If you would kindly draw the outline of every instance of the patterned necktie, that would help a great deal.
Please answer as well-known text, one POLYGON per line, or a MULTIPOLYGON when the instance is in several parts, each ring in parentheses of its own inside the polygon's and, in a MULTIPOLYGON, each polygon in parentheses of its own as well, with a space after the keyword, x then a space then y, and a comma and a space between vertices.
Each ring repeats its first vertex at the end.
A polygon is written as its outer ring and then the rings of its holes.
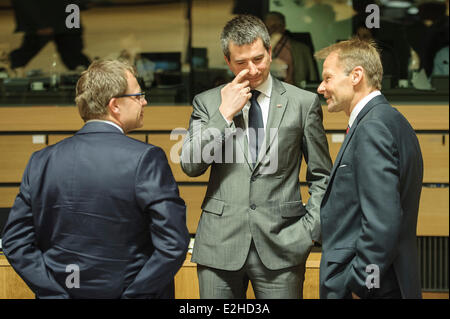
POLYGON ((257 98, 261 92, 254 90, 251 91, 252 96, 250 100, 251 105, 250 106, 248 119, 249 135, 249 142, 250 150, 252 157, 253 163, 256 164, 257 158, 262 142, 264 138, 264 134, 258 134, 259 132, 263 133, 264 126, 260 104, 257 102, 257 98))

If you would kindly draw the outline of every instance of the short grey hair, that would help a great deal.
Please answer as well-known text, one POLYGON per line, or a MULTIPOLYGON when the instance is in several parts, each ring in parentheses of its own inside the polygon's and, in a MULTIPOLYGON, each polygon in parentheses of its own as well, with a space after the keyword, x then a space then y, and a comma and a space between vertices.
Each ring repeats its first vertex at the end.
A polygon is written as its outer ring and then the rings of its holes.
POLYGON ((107 116, 108 112, 108 105, 110 100, 115 97, 125 94, 128 87, 127 75, 126 71, 129 71, 132 75, 136 76, 135 68, 127 62, 116 60, 97 60, 92 63, 87 70, 82 73, 76 85, 76 96, 75 101, 81 117, 85 121, 93 119, 101 119, 107 116))
POLYGON ((235 45, 239 46, 252 44, 260 37, 266 50, 269 51, 270 47, 270 37, 267 28, 261 19, 251 15, 238 15, 227 23, 223 29, 220 37, 222 50, 227 59, 230 60, 229 44, 231 40, 235 45))

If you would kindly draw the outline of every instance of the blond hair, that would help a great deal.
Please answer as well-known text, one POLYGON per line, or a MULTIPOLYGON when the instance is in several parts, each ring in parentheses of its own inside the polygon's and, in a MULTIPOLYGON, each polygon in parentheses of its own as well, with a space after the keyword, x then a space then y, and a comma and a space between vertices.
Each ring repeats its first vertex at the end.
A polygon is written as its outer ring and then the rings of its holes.
POLYGON ((315 57, 320 60, 324 60, 331 53, 336 52, 338 57, 339 62, 344 66, 344 72, 348 75, 356 66, 361 66, 364 70, 366 77, 367 84, 371 87, 381 90, 381 85, 383 73, 383 69, 379 52, 378 51, 375 42, 371 40, 363 40, 359 38, 352 38, 352 39, 336 43, 321 50, 316 53, 315 57))
POLYGON ((76 96, 75 101, 82 119, 86 121, 93 119, 103 119, 108 113, 108 105, 110 100, 114 97, 125 94, 128 87, 127 75, 126 71, 128 71, 136 77, 135 69, 128 63, 124 61, 112 60, 99 60, 93 62, 86 71, 81 74, 76 86, 76 96))

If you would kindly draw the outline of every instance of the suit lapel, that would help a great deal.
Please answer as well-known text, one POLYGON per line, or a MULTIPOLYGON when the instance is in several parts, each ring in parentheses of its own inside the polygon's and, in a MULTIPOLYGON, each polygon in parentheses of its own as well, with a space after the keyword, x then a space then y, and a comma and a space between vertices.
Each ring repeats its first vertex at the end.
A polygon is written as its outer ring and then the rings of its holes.
POLYGON ((265 132, 264 142, 258 155, 257 163, 254 167, 255 170, 259 164, 266 155, 269 149, 275 138, 279 134, 271 134, 271 129, 278 129, 281 123, 281 121, 286 110, 288 102, 288 99, 283 95, 286 91, 281 82, 272 76, 273 84, 270 101, 268 117, 265 132))
POLYGON ((376 106, 376 105, 384 103, 388 103, 383 94, 375 97, 366 104, 360 112, 357 117, 350 129, 338 153, 334 163, 333 168, 330 174, 330 181, 329 186, 333 178, 336 170, 339 166, 344 152, 350 142, 355 131, 357 126, 364 116, 368 114, 368 112, 376 106))

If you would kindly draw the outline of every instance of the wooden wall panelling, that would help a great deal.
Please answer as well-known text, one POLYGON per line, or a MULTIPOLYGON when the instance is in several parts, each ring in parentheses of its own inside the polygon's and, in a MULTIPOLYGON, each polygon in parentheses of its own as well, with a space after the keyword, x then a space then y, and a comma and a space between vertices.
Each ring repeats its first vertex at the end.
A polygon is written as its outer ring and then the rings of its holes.
POLYGON ((423 183, 449 183, 449 134, 417 134, 422 153, 424 165, 424 176, 423 183))
MULTIPOLYGON (((75 106, 35 106, 31 107, 0 107, 0 125, 1 131, 76 131, 82 127, 83 123, 75 106)), ((408 120, 415 130, 449 130, 449 105, 444 103, 439 105, 410 105, 404 104, 395 106, 408 120)), ((148 106, 144 107, 144 125, 140 130, 166 130, 170 131, 178 128, 187 129, 189 125, 189 121, 192 110, 192 106, 188 105, 176 106, 148 106)), ((322 106, 324 118, 323 122, 326 130, 345 130, 347 126, 348 120, 347 116, 342 112, 336 113, 329 113, 326 104, 322 106)))
MULTIPOLYGON (((80 116, 76 107, 72 106, 34 106, 32 107, 0 107, 0 130, 8 132, 21 131, 76 131, 80 129, 84 123, 80 116)), ((192 110, 192 106, 146 106, 144 109, 144 126, 138 130, 166 130, 170 131, 177 128, 182 128, 187 129, 189 124, 189 120, 192 110)))
MULTIPOLYGON (((199 286, 197 274, 196 264, 190 261, 192 255, 188 254, 185 262, 175 277, 175 299, 199 299, 199 286)), ((306 263, 306 270, 303 291, 303 299, 319 299, 319 270, 321 253, 316 252, 312 252, 309 256, 306 263)), ((255 299, 254 291, 250 282, 247 292, 247 299, 255 299)))
POLYGON ((184 199, 187 207, 187 226, 190 234, 195 234, 197 230, 198 223, 200 219, 201 213, 201 205, 205 195, 206 191, 206 186, 188 185, 184 186, 179 186, 180 197, 184 199))
POLYGON ((39 135, 0 135, 0 183, 16 183, 21 181, 24 170, 33 152, 37 151, 46 146, 46 139, 45 135, 39 135))
MULTIPOLYGON (((438 105, 413 105, 409 104, 393 105, 397 110, 405 116, 415 130, 449 130, 449 105, 443 103, 438 105)), ((333 113, 328 112, 326 104, 322 106, 324 118, 323 122, 326 130, 340 130, 345 131, 348 123, 348 117, 343 112, 333 113)))
MULTIPOLYGON (((13 206, 16 197, 19 191, 19 187, 0 187, 0 207, 3 208, 9 208, 13 206)), ((2 231, 1 228, 0 231, 2 231)))
POLYGON ((441 188, 437 188, 423 187, 421 195, 418 220, 417 231, 417 236, 449 236, 449 187, 441 188))
POLYGON ((178 138, 175 140, 170 140, 170 133, 165 134, 148 134, 148 143, 153 144, 162 148, 166 155, 173 174, 177 182, 207 182, 209 178, 210 167, 206 172, 200 176, 196 177, 190 177, 183 172, 181 167, 180 160, 180 156, 182 143, 182 139, 181 134, 173 136, 178 138))
MULTIPOLYGON (((423 183, 449 183, 449 134, 431 133, 419 133, 417 135, 421 148, 424 164, 424 176, 423 183)), ((333 162, 336 158, 345 135, 340 133, 328 133, 327 138, 329 146, 330 155, 333 162)), ((300 173, 300 181, 306 181, 306 168, 307 166, 303 158, 300 173)))
POLYGON ((20 277, 9 264, 5 256, 0 255, 0 299, 34 299, 35 297, 34 293, 32 292, 20 277))

